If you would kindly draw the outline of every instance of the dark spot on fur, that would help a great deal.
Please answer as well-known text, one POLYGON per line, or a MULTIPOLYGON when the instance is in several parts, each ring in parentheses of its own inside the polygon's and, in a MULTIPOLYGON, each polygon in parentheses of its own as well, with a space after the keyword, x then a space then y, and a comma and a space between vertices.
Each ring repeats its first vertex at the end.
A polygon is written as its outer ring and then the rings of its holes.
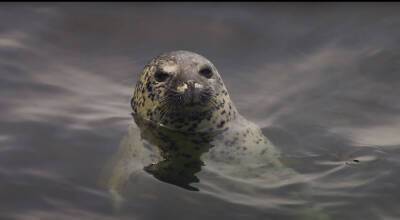
POLYGON ((238 137, 234 137, 233 141, 232 139, 232 144, 236 144, 239 138, 238 137))
POLYGON ((218 128, 222 128, 224 126, 225 122, 223 119, 217 126, 218 128))
POLYGON ((260 153, 262 155, 266 153, 267 151, 267 149, 263 149, 260 153))
POLYGON ((183 157, 188 158, 189 159, 193 157, 189 154, 185 153, 184 153, 179 154, 183 157))
POLYGON ((150 82, 149 80, 146 84, 147 91, 150 93, 152 92, 152 87, 150 82))

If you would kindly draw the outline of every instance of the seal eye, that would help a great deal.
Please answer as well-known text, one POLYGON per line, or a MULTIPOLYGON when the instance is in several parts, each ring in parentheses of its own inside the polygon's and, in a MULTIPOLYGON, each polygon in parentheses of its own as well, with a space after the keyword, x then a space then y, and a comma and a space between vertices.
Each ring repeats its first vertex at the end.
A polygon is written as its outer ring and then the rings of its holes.
POLYGON ((155 72, 154 76, 156 80, 156 81, 161 82, 162 82, 166 81, 169 76, 169 74, 163 71, 159 70, 155 72))
POLYGON ((200 69, 199 74, 205 77, 206 78, 210 79, 213 75, 213 73, 211 69, 212 68, 207 67, 203 67, 205 68, 200 69))

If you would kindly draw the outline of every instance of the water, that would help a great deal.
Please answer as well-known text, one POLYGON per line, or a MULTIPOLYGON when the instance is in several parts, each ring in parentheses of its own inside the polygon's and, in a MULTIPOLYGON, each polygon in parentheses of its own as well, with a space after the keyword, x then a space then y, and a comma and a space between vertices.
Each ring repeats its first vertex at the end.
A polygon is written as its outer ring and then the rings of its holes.
MULTIPOLYGON (((395 3, 340 3, 309 4, 299 3, 242 4, 236 3, 126 4, 26 4, 2 3, 0 7, 0 120, 0 219, 264 219, 297 219, 294 213, 310 203, 332 219, 399 219, 400 138, 397 132, 400 127, 400 104, 397 100, 400 94, 399 43, 400 5, 395 3), (258 183, 218 180, 221 193, 192 192, 157 180, 148 175, 141 175, 132 187, 128 210, 118 215, 113 213, 109 194, 98 186, 97 182, 101 171, 133 123, 129 102, 137 76, 147 61, 159 53, 178 49, 191 50, 207 57, 216 65, 240 113, 263 128, 263 132, 283 153, 286 163, 298 172, 316 177, 308 183, 311 187, 302 198, 296 199, 289 193, 297 192, 296 186, 283 186, 267 187, 258 183)), ((214 178, 204 174, 200 183, 206 186, 214 178)))

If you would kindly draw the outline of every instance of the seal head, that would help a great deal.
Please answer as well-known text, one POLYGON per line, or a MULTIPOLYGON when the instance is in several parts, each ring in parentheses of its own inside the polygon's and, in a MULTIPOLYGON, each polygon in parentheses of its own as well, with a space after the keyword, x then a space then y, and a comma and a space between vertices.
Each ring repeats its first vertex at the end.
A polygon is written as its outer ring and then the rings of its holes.
POLYGON ((139 77, 131 103, 133 110, 133 114, 143 119, 151 121, 161 126, 180 131, 192 133, 202 131, 210 131, 223 130, 228 122, 233 120, 236 115, 236 110, 231 101, 226 88, 215 66, 206 58, 198 54, 187 51, 175 51, 162 54, 156 57, 147 64, 139 77))

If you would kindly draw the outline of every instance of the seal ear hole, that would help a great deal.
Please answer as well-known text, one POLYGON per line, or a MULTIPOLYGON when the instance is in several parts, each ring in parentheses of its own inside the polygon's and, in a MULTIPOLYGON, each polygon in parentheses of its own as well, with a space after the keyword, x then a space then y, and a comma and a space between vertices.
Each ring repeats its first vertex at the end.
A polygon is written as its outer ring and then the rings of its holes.
POLYGON ((159 70, 155 72, 154 76, 156 81, 161 82, 163 82, 167 80, 169 76, 169 74, 163 71, 159 70))
POLYGON ((210 79, 213 75, 213 72, 211 68, 209 67, 204 67, 200 69, 199 74, 205 77, 206 78, 210 79))

